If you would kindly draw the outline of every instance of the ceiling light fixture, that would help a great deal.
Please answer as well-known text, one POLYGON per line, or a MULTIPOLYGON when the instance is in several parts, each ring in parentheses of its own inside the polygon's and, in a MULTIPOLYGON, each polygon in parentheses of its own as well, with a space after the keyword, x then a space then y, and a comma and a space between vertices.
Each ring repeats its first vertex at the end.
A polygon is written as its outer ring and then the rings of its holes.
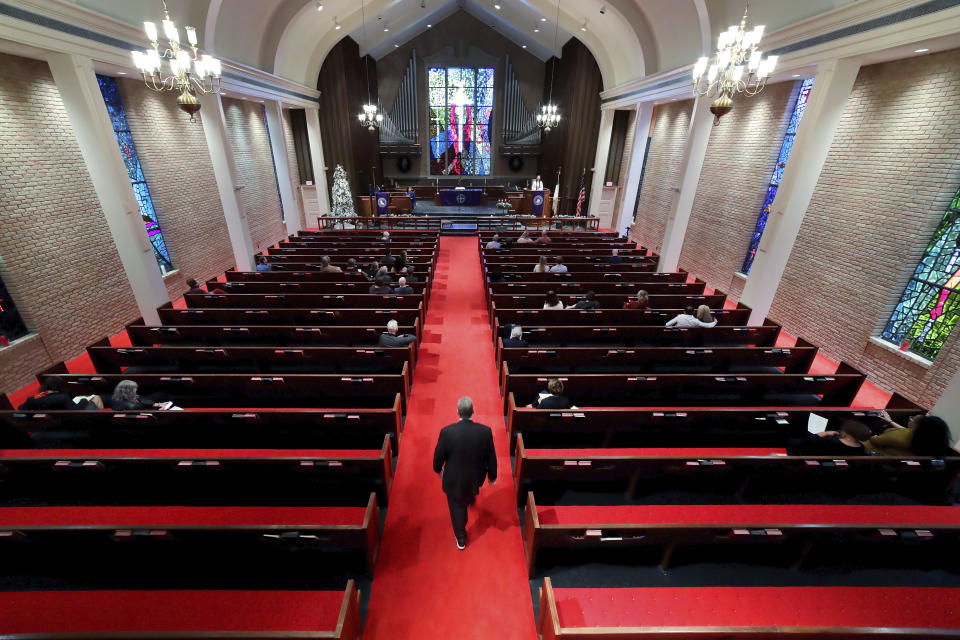
MULTIPOLYGON (((358 120, 362 126, 366 126, 369 132, 373 133, 381 124, 383 119, 383 115, 379 113, 376 105, 372 103, 369 78, 369 55, 365 55, 364 59, 366 70, 366 81, 368 93, 368 103, 362 106, 362 110, 358 115, 358 120)), ((363 38, 364 42, 368 42, 367 38, 365 16, 365 3, 361 0, 363 38)), ((381 19, 379 15, 377 20, 381 19)))
POLYGON ((335 17, 334 20, 335 30, 339 30, 342 28, 338 21, 337 17, 335 17))
POLYGON ((715 125, 719 124, 719 119, 733 108, 732 95, 739 93, 753 97, 762 91, 777 62, 778 56, 763 58, 758 46, 765 30, 761 24, 750 31, 746 30, 748 6, 747 2, 740 26, 734 25, 719 35, 716 52, 712 65, 707 57, 700 57, 693 69, 693 94, 701 96, 718 96, 709 109, 715 116, 715 125))
POLYGON ((494 5, 493 5, 495 10, 500 10, 501 8, 501 4, 499 3, 494 3, 494 5))
POLYGON ((185 29, 191 51, 181 47, 179 29, 171 19, 164 0, 163 2, 164 18, 162 22, 163 31, 169 45, 161 54, 157 26, 152 22, 144 22, 144 29, 153 49, 132 52, 135 65, 142 74, 145 84, 153 91, 178 91, 177 103, 179 107, 190 115, 190 120, 195 121, 194 115, 201 109, 197 93, 219 93, 221 88, 221 61, 207 54, 199 55, 196 30, 188 25, 185 29), (172 75, 164 76, 161 68, 163 60, 167 60, 172 75))
POLYGON ((323 3, 322 2, 318 0, 316 4, 316 8, 318 12, 321 11, 323 11, 324 7, 323 3))
POLYGON ((928 48, 922 48, 914 50, 914 53, 924 53, 930 51, 930 49, 928 48))
POLYGON ((555 29, 555 33, 554 44, 552 53, 550 86, 549 99, 547 104, 541 106, 541 112, 537 114, 537 121, 539 126, 542 127, 544 133, 548 134, 554 126, 558 126, 561 118, 557 106, 552 103, 552 95, 556 57, 556 53, 559 27, 560 7, 560 0, 557 0, 557 19, 555 29))
POLYGON ((426 26, 427 28, 431 28, 432 26, 432 24, 427 24, 426 26))
POLYGON ((527 47, 527 45, 522 45, 521 47, 522 49, 526 49, 527 47))
POLYGON ((536 27, 533 29, 534 33, 539 33, 540 29, 536 27))
POLYGON ((583 24, 580 28, 580 29, 582 32, 586 32, 587 30, 587 23, 585 20, 583 24))

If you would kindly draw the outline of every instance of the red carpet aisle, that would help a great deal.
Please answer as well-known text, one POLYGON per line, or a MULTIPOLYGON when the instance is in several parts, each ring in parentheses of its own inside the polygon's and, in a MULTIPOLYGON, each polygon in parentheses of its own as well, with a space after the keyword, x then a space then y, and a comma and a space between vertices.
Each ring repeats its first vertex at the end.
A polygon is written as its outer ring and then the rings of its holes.
POLYGON ((441 237, 436 273, 411 397, 365 629, 365 639, 417 640, 447 638, 488 640, 535 639, 536 635, 499 394, 488 317, 484 302, 476 237, 441 237), (463 395, 472 396, 477 412, 474 419, 492 427, 498 456, 499 479, 495 487, 483 486, 476 506, 471 508, 466 551, 457 549, 439 479, 432 471, 432 452, 440 428, 456 420, 456 400, 463 395))

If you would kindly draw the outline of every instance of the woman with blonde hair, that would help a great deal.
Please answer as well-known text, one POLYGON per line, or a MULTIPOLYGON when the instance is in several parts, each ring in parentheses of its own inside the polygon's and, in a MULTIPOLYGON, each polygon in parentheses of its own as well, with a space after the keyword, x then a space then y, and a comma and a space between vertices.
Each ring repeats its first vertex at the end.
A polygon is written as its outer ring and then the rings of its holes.
POLYGON ((635 299, 626 301, 623 306, 624 309, 646 309, 649 305, 649 296, 646 290, 641 289, 637 293, 635 299))
POLYGON ((545 273, 549 271, 546 256, 540 256, 539 260, 533 269, 533 273, 545 273))
POLYGON ((702 326, 709 328, 713 327, 717 324, 717 320, 712 314, 708 305, 702 304, 697 308, 695 316, 700 322, 702 326))

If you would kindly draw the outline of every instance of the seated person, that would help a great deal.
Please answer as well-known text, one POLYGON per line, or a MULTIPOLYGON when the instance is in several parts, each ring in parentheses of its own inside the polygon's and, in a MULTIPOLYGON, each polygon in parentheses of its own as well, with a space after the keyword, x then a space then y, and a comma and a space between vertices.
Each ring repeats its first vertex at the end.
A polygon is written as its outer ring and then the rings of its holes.
POLYGON ((370 294, 384 295, 394 293, 390 285, 389 277, 385 274, 379 274, 374 284, 370 286, 369 291, 370 294))
POLYGON ((396 256, 394 264, 391 269, 391 272, 398 273, 405 267, 407 266, 408 258, 406 250, 402 250, 399 256, 396 256))
POLYGON ((538 263, 534 266, 533 271, 535 273, 545 273, 549 271, 549 269, 546 256, 540 256, 538 263))
POLYGON ((708 305, 703 304, 698 306, 695 315, 697 319, 702 323, 702 326, 709 328, 716 326, 717 322, 716 318, 712 314, 708 305))
POLYGON ((549 244, 552 242, 548 235, 548 232, 545 228, 541 233, 541 235, 533 242, 536 244, 549 244))
POLYGON ((518 325, 514 325, 511 329, 509 338, 503 339, 502 343, 504 348, 525 348, 528 346, 528 342, 522 338, 522 327, 518 325))
POLYGON ((384 231, 382 234, 381 238, 379 240, 382 242, 390 242, 391 240, 390 235, 388 231, 384 231))
POLYGON ((497 270, 490 272, 489 281, 492 283, 504 282, 505 280, 503 272, 498 270, 497 270))
POLYGON ((564 309, 564 306, 562 302, 559 298, 555 291, 550 291, 546 292, 545 299, 543 309, 564 309))
POLYGON ((548 381, 547 390, 539 392, 536 400, 531 404, 526 406, 533 408, 542 409, 567 409, 572 408, 569 399, 562 395, 564 391, 564 385, 560 380, 553 378, 548 381))
POLYGON ((557 255, 554 259, 554 264, 549 268, 549 272, 554 273, 567 273, 568 269, 566 265, 562 264, 562 258, 557 255))
POLYGON ((623 258, 619 254, 619 249, 613 249, 612 254, 610 258, 607 259, 610 264, 619 264, 623 262, 623 258))
POLYGON ((518 239, 516 244, 527 244, 532 243, 535 241, 530 237, 529 232, 530 231, 524 230, 518 239))
POLYGON ((938 456, 951 455, 950 438, 949 429, 945 421, 938 417, 922 414, 911 416, 906 427, 895 423, 886 411, 880 411, 880 419, 886 423, 885 430, 878 435, 872 436, 864 445, 868 452, 891 456, 938 456))
POLYGON ((492 240, 487 243, 485 247, 487 249, 501 249, 502 247, 499 234, 495 234, 492 239, 492 240))
POLYGON ((786 446, 788 455, 795 456, 849 456, 868 455, 862 442, 869 438, 870 434, 868 427, 862 423, 847 419, 839 432, 833 431, 825 431, 815 435, 808 433, 802 438, 791 439, 786 446))
POLYGON ((710 324, 700 321, 694 314, 694 310, 692 306, 688 306, 683 313, 679 314, 664 325, 667 327, 692 328, 697 327, 712 327, 716 323, 710 324))
POLYGON ((346 263, 345 271, 350 272, 360 270, 357 262, 355 258, 349 258, 346 263))
POLYGON ((595 293, 592 291, 587 291, 584 298, 575 303, 566 307, 568 309, 573 309, 592 310, 600 308, 600 303, 595 297, 595 293))
POLYGON ((200 288, 197 280, 193 278, 186 279, 186 283, 189 288, 186 294, 206 294, 207 292, 200 288))
POLYGON ((96 395, 84 397, 78 397, 77 401, 67 393, 65 383, 61 378, 54 376, 48 376, 44 380, 38 393, 30 397, 18 407, 18 410, 25 411, 76 410, 95 410, 103 408, 102 398, 96 395))
POLYGON ((400 277, 398 281, 398 286, 392 291, 396 294, 406 295, 407 294, 414 294, 414 289, 410 286, 409 286, 405 277, 400 277))
POLYGON ((380 335, 379 340, 379 346, 384 347, 404 347, 416 341, 416 337, 408 334, 398 335, 398 324, 396 320, 390 320, 387 324, 387 332, 380 335))
POLYGON ((339 267, 331 264, 329 256, 323 256, 321 259, 321 267, 319 271, 322 273, 342 273, 342 269, 339 267))
POLYGON ((138 394, 138 385, 135 381, 129 380, 122 380, 116 385, 111 398, 110 409, 117 411, 130 411, 171 408, 172 403, 158 403, 147 400, 141 400, 138 394))
POLYGON ((399 271, 400 274, 404 276, 409 284, 420 282, 415 275, 415 268, 411 265, 407 264, 404 268, 399 271))
POLYGON ((267 272, 272 270, 272 268, 265 256, 258 256, 256 264, 256 272, 267 272))
POLYGON ((384 255, 379 261, 382 266, 391 267, 396 263, 396 259, 391 253, 389 247, 386 250, 384 255))
POLYGON ((646 290, 641 289, 637 293, 635 298, 624 303, 623 309, 644 309, 648 307, 649 303, 649 296, 646 290))

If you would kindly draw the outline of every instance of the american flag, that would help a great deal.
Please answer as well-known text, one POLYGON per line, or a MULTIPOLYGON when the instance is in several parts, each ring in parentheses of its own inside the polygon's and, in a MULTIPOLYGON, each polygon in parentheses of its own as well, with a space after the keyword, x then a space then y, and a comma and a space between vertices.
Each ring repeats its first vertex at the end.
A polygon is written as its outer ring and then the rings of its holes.
POLYGON ((576 208, 576 216, 582 216, 582 206, 585 200, 585 188, 584 177, 582 173, 579 183, 578 192, 578 196, 576 208))

